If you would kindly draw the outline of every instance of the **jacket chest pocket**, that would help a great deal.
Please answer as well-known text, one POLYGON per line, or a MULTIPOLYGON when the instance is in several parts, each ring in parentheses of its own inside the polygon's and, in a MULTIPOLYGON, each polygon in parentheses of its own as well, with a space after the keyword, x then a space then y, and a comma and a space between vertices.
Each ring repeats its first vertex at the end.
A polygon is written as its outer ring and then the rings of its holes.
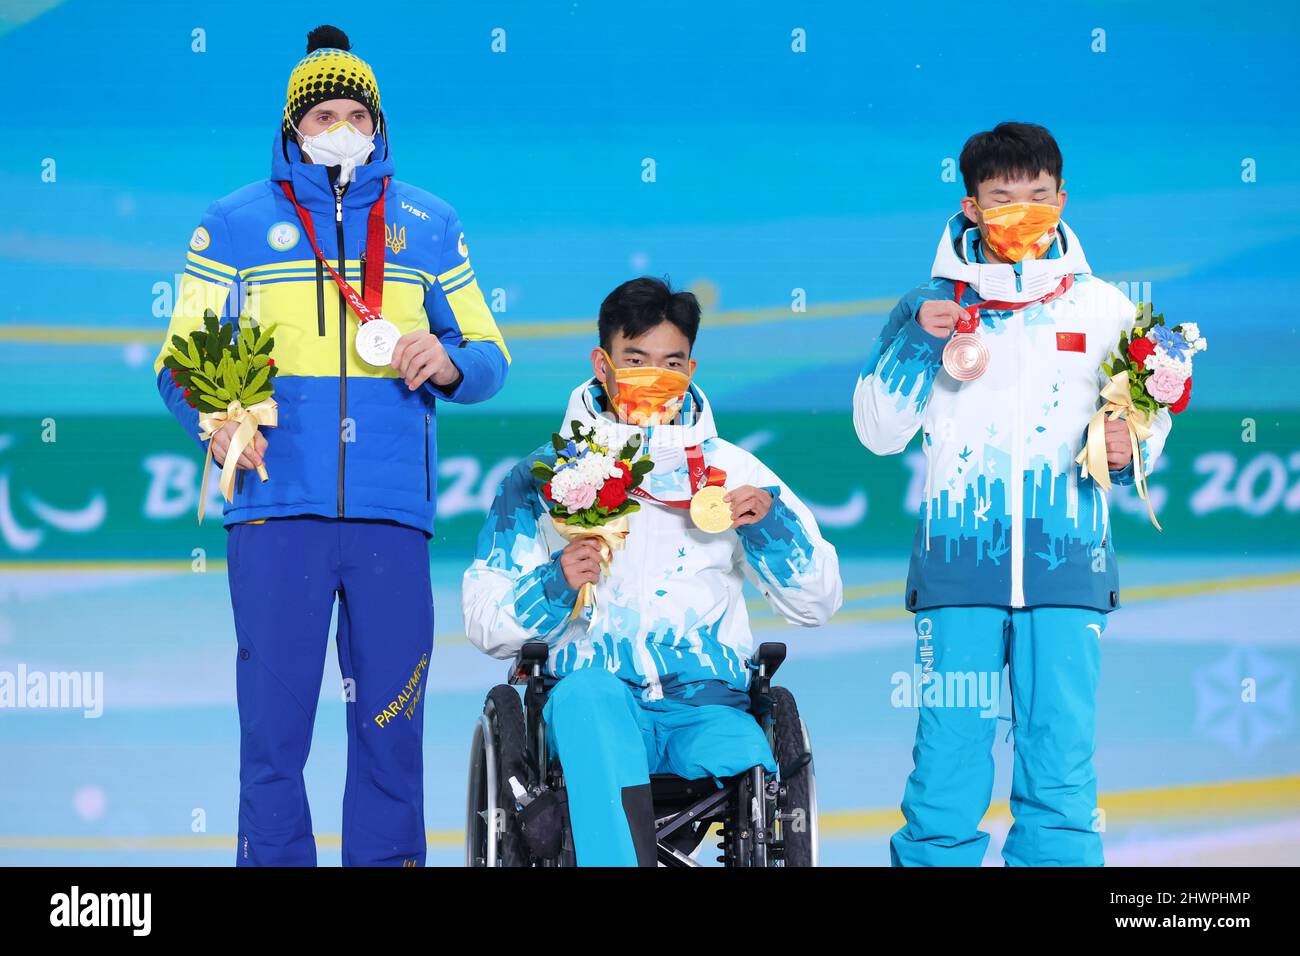
MULTIPOLYGON (((422 285, 389 277, 384 282, 382 302, 380 310, 383 317, 394 324, 402 334, 417 330, 428 330, 429 326, 424 306, 424 290, 422 285)), ((314 299, 317 335, 323 337, 331 333, 340 308, 345 310, 349 321, 356 322, 350 311, 343 303, 341 290, 318 258, 315 263, 314 299)), ((349 269, 349 279, 364 299, 366 293, 365 258, 363 255, 359 261, 359 269, 355 277, 349 269)))

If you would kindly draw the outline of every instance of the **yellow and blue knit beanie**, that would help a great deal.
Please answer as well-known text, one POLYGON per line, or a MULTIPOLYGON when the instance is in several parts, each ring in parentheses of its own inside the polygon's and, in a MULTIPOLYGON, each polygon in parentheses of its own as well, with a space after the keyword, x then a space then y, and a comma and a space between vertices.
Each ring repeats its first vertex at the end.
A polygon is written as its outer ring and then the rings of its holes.
POLYGON ((313 106, 330 99, 350 99, 362 103, 369 111, 377 128, 380 121, 380 97, 377 82, 370 66, 350 51, 350 42, 345 34, 336 27, 323 25, 308 33, 307 55, 292 69, 288 84, 284 114, 285 132, 290 133, 313 106))

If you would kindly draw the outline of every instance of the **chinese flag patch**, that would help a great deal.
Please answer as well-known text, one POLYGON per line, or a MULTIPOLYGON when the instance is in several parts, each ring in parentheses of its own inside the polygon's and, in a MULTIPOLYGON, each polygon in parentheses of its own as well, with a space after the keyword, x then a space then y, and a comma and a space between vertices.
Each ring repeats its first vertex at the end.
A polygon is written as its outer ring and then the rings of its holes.
POLYGON ((1070 351, 1082 353, 1086 351, 1086 334, 1081 332, 1056 332, 1056 346, 1058 351, 1070 351))

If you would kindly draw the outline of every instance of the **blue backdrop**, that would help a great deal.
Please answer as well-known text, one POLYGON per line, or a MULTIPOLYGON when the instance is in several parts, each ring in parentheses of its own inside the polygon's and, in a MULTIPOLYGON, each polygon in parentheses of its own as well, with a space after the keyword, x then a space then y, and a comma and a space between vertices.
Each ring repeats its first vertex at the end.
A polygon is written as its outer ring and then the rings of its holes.
MULTIPOLYGON (((0 862, 228 862, 236 799, 233 644, 224 577, 160 563, 144 535, 136 558, 96 544, 92 521, 74 563, 20 544, 41 490, 100 478, 117 418, 166 422, 150 373, 189 236, 209 202, 267 174, 288 75, 312 26, 337 23, 378 75, 398 176, 450 200, 463 219, 480 284, 495 304, 515 362, 502 395, 453 417, 555 411, 584 374, 596 308, 609 288, 636 274, 666 275, 699 293, 708 310, 698 347, 699 377, 721 414, 802 413, 847 421, 854 379, 892 301, 926 277, 940 229, 964 193, 954 162, 967 135, 1009 118, 1046 124, 1062 144, 1070 221, 1097 272, 1180 321, 1197 321, 1213 343, 1198 365, 1192 415, 1215 412, 1224 427, 1181 449, 1183 483, 1214 480, 1219 445, 1241 449, 1239 418, 1275 425, 1267 465, 1282 477, 1270 509, 1239 512, 1275 532, 1266 551, 1206 524, 1173 530, 1186 554, 1148 556, 1138 518, 1124 556, 1130 603, 1107 631, 1098 761, 1111 813, 1111 861, 1172 862, 1300 858, 1300 736, 1296 722, 1300 573, 1294 518, 1300 512, 1294 249, 1300 234, 1300 137, 1297 132, 1300 19, 1295 3, 868 4, 847 2, 473 3, 196 3, 29 0, 0 9, 0 84, 9 107, 0 159, 0 671, 70 669, 104 674, 104 714, 0 711, 0 862), (45 419, 88 422, 84 456, 46 466, 23 444, 45 419), (1243 674, 1260 688, 1253 702, 1238 693, 1243 674)), ((906 773, 914 713, 889 706, 889 674, 911 666, 910 622, 897 603, 906 552, 886 551, 846 562, 847 609, 822 633, 796 634, 768 621, 761 637, 792 641, 785 678, 805 704, 817 751, 829 862, 880 863, 906 773)), ((470 722, 501 667, 476 655, 459 635, 458 579, 467 557, 433 549, 439 620, 428 717, 431 862, 455 862, 470 722)), ((310 773, 314 815, 329 850, 342 784, 342 709, 328 675, 310 773)), ((845 426, 816 454, 847 469, 869 467, 845 426)), ((1006 796, 1006 746, 999 744, 999 800, 1006 796)), ((1000 803, 989 826, 1006 832, 1000 803)))

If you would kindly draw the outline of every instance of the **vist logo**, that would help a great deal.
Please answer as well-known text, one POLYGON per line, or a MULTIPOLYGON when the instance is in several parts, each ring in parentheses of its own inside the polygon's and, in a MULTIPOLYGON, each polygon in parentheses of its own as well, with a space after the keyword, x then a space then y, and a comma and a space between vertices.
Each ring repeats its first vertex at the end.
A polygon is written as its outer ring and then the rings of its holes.
POLYGON ((195 229, 190 241, 190 247, 193 251, 200 252, 208 248, 210 244, 210 235, 204 227, 200 226, 195 229))
POLYGON ((407 243, 405 230, 404 226, 400 227, 395 224, 385 224, 385 237, 388 248, 395 254, 400 252, 406 248, 407 243))
POLYGON ((277 251, 283 252, 293 248, 299 242, 300 234, 297 226, 289 222, 281 221, 271 226, 267 234, 267 239, 269 246, 277 251))
POLYGON ((427 221, 429 219, 429 215, 422 210, 416 208, 405 201, 401 201, 401 208, 422 219, 427 221))
POLYGON ((463 231, 458 238, 457 249, 459 255, 463 258, 468 258, 468 251, 463 231))

